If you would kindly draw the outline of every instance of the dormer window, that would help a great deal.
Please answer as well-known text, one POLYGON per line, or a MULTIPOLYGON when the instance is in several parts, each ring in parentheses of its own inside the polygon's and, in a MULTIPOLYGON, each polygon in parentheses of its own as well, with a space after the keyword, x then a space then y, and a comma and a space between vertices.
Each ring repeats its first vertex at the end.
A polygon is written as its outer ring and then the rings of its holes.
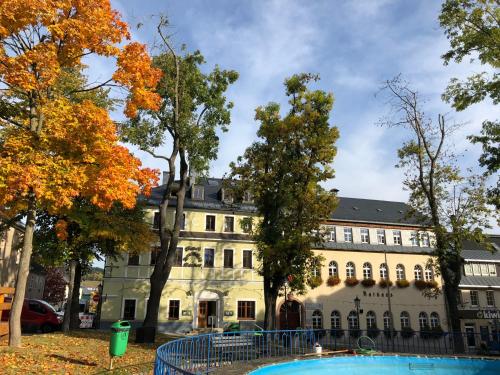
POLYGON ((233 196, 232 191, 226 188, 222 188, 224 189, 221 189, 221 199, 223 202, 232 203, 233 201, 233 196))
POLYGON ((204 187, 200 185, 194 185, 192 188, 192 199, 201 200, 205 199, 204 198, 204 187))
POLYGON ((251 192, 247 191, 245 191, 243 195, 243 202, 246 203, 253 203, 253 197, 251 192))

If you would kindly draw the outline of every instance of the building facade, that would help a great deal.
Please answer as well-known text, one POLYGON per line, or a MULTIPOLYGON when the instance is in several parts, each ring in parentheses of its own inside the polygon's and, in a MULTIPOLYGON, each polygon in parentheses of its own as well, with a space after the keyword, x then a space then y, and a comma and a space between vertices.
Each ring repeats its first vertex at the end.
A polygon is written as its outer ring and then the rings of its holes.
MULTIPOLYGON (((308 290, 305 295, 287 294, 279 299, 277 306, 278 325, 281 329, 303 327, 349 329, 356 327, 360 329, 388 327, 392 315, 396 331, 402 328, 418 330, 425 327, 441 327, 446 330, 446 316, 442 294, 429 296, 429 291, 440 287, 441 282, 428 263, 431 251, 432 235, 414 220, 408 217, 408 208, 404 203, 348 198, 340 198, 338 208, 324 224, 321 235, 325 236, 324 244, 313 250, 324 257, 323 265, 316 270, 316 288, 308 290), (356 309, 355 300, 359 301, 356 309)), ((220 328, 229 323, 239 322, 241 329, 254 329, 262 325, 264 314, 263 285, 255 255, 255 244, 249 235, 246 218, 252 217, 258 220, 255 208, 248 196, 241 203, 236 203, 224 192, 221 179, 208 179, 200 184, 192 186, 187 195, 184 220, 175 263, 163 292, 159 315, 159 330, 185 332, 195 329, 220 328)), ((126 256, 116 261, 106 260, 103 286, 102 327, 118 319, 127 319, 138 325, 144 318, 149 291, 149 277, 153 269, 157 244, 153 244, 151 252, 126 256)), ((157 224, 157 209, 164 185, 154 189, 149 201, 147 217, 154 228, 157 224)))

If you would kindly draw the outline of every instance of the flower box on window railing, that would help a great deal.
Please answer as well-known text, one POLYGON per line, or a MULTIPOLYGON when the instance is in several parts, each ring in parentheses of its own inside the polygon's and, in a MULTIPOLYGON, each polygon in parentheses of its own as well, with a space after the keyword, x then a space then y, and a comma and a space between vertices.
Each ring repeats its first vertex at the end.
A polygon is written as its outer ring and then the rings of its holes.
POLYGON ((437 339, 437 338, 441 338, 444 334, 444 332, 441 326, 431 327, 431 337, 437 339))
POLYGON ((394 284, 393 283, 391 280, 384 278, 383 278, 379 280, 379 283, 378 283, 381 288, 385 288, 390 287, 394 284))
POLYGON ((379 329, 376 327, 372 327, 367 329, 367 336, 373 339, 377 338, 378 337, 380 333, 380 329, 379 329))
MULTIPOLYGON (((387 338, 391 338, 391 329, 387 328, 385 328, 383 332, 385 337, 387 338)), ((396 330, 392 330, 392 337, 396 337, 397 336, 397 332, 396 330)))
POLYGON ((414 282, 414 286, 418 289, 421 290, 423 290, 427 288, 427 282, 423 280, 415 280, 414 282))
POLYGON ((330 332, 330 336, 333 338, 340 338, 344 336, 344 330, 342 329, 331 329, 330 332))
POLYGON ((370 278, 368 279, 363 279, 361 282, 361 284, 365 287, 370 287, 374 286, 376 282, 375 281, 375 280, 370 278))
POLYGON ((353 338, 357 338, 361 336, 361 330, 359 329, 350 329, 349 332, 349 336, 353 338))
POLYGON ((313 289, 320 286, 323 282, 321 276, 314 276, 308 279, 308 285, 309 285, 311 289, 313 289))
POLYGON ((406 339, 409 338, 413 337, 415 332, 414 331, 411 327, 403 327, 401 330, 401 337, 406 339))
POLYGON ((327 280, 327 285, 332 287, 338 285, 341 281, 339 277, 337 276, 330 276, 327 280))
POLYGON ((438 285, 437 281, 433 280, 431 280, 426 282, 427 284, 427 289, 434 289, 438 287, 438 285))
POLYGON ((358 280, 354 277, 348 277, 347 279, 346 277, 345 284, 348 286, 355 286, 359 284, 359 280, 358 280))
POLYGON ((403 279, 401 279, 396 281, 396 285, 400 288, 405 288, 409 286, 411 284, 407 281, 409 280, 403 279))

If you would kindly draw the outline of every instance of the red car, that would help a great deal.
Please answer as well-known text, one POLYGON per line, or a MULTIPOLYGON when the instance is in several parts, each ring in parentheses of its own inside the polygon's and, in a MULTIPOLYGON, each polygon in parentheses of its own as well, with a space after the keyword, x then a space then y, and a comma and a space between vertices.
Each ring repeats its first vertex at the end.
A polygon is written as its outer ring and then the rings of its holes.
POLYGON ((48 333, 61 328, 62 320, 63 320, 61 316, 57 315, 55 309, 48 303, 41 300, 25 299, 23 306, 21 317, 21 323, 23 330, 40 330, 44 333, 48 333))

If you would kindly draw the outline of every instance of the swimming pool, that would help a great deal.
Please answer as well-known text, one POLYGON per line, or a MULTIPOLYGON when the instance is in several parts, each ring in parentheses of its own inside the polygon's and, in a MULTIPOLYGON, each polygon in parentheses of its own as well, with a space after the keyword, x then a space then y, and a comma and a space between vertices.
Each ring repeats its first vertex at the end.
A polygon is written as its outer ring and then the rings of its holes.
POLYGON ((463 359, 447 358, 437 358, 394 356, 347 356, 341 357, 306 360, 301 360, 266 366, 250 372, 251 375, 322 375, 330 374, 351 375, 442 375, 500 375, 500 360, 463 359))

